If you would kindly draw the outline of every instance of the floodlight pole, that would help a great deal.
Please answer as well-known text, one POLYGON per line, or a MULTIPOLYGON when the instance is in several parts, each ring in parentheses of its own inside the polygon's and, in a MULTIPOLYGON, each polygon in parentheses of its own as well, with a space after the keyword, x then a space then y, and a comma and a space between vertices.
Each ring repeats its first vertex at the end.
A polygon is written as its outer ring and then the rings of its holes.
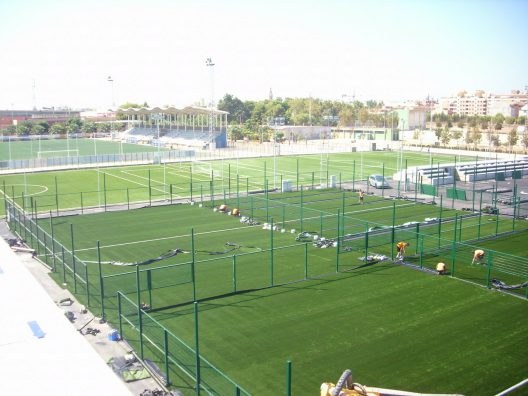
POLYGON ((209 119, 209 148, 212 149, 213 130, 214 110, 214 68, 215 64, 213 63, 212 58, 207 58, 206 61, 206 67, 210 67, 210 72, 211 94, 210 108, 209 119))
MULTIPOLYGON (((110 82, 111 88, 111 108, 112 112, 114 107, 115 107, 114 96, 114 81, 112 77, 110 76, 108 76, 107 81, 110 82)), ((110 121, 111 125, 111 133, 112 141, 114 138, 114 126, 112 121, 110 121)), ((115 122, 115 117, 114 120, 115 122)))

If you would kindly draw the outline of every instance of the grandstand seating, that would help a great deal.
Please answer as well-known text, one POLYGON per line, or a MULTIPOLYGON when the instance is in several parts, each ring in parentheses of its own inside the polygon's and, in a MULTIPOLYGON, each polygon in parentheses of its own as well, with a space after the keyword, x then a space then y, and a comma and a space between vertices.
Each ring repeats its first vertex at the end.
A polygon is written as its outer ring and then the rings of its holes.
POLYGON ((457 169, 459 180, 469 182, 480 180, 485 180, 496 179, 501 176, 504 177, 513 177, 515 171, 517 177, 528 174, 528 158, 522 158, 515 161, 502 160, 500 161, 488 161, 470 164, 466 164, 457 166, 457 169))
POLYGON ((415 167, 400 171, 394 175, 394 180, 404 180, 406 176, 411 181, 418 179, 424 184, 428 184, 436 186, 453 184, 455 179, 465 182, 471 182, 481 180, 500 180, 510 177, 520 178, 525 175, 528 175, 528 157, 515 160, 506 160, 486 161, 475 163, 447 164, 440 167, 436 166, 415 167))

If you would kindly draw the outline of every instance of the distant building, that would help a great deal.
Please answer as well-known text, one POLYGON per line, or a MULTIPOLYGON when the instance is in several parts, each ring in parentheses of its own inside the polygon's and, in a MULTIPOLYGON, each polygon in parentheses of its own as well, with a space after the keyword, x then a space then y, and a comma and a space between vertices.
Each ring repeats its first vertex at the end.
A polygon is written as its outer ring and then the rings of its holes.
POLYGON ((399 121, 398 125, 398 129, 403 130, 424 129, 426 124, 428 108, 421 106, 415 106, 411 107, 397 108, 393 109, 398 115, 399 121))
POLYGON ((443 98, 439 99, 438 103, 433 112, 433 113, 438 114, 444 113, 449 115, 456 114, 463 116, 493 116, 501 114, 507 117, 518 117, 521 107, 528 102, 528 94, 517 91, 513 91, 508 94, 496 94, 492 93, 486 94, 483 90, 479 90, 472 94, 468 94, 467 91, 461 91, 455 96, 443 98))
POLYGON ((80 118, 80 111, 50 109, 44 109, 42 110, 0 110, 0 130, 10 125, 19 124, 24 121, 47 121, 50 125, 57 122, 64 122, 73 118, 80 118))

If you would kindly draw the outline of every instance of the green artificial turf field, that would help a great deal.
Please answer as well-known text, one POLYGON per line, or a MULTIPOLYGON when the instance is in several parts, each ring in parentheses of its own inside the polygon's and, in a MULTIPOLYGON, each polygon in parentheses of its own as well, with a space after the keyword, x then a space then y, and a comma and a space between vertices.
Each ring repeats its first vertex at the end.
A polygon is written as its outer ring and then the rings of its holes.
MULTIPOLYGON (((368 264, 360 262, 357 251, 339 255, 344 273, 335 274, 336 249, 318 249, 307 244, 308 277, 305 281, 304 244, 295 242, 293 234, 263 230, 262 225, 250 227, 229 216, 198 205, 167 206, 53 219, 55 237, 70 247, 70 231, 73 224, 76 255, 88 265, 92 293, 98 294, 97 254, 96 243, 101 240, 101 261, 136 261, 148 259, 174 248, 191 249, 191 223, 195 233, 197 298, 204 300, 199 305, 201 352, 206 359, 254 395, 283 393, 286 360, 294 362, 293 394, 300 394, 307 389, 316 391, 322 381, 336 381, 343 369, 351 368, 357 381, 368 385, 424 392, 447 392, 469 394, 493 394, 526 377, 522 356, 527 352, 526 321, 527 306, 525 301, 452 278, 436 276, 386 262, 368 264), (226 241, 240 244, 237 250, 221 254, 209 253, 226 251, 226 241), (236 285, 233 285, 233 254, 237 254, 236 285), (276 249, 271 273, 269 250, 271 243, 276 249), (272 283, 285 285, 268 288, 272 283)), ((190 253, 186 253, 141 267, 142 301, 152 302, 151 316, 192 347, 194 339, 192 305, 190 253), (149 269, 154 286, 150 300, 144 278, 149 269), (153 268, 171 264, 175 266, 159 270, 153 268)), ((133 268, 104 264, 105 289, 108 294, 107 315, 115 320, 115 290, 122 290, 135 302, 136 274, 133 268), (112 277, 125 271, 127 275, 112 277)), ((406 213, 405 219, 421 219, 430 209, 434 214, 439 210, 435 206, 396 201, 406 213)), ((318 191, 306 196, 307 202, 328 210, 338 203, 332 191, 318 191)), ((504 250, 526 237, 526 233, 483 242, 483 247, 504 250)), ((383 211, 392 212, 392 202, 369 197, 377 215, 390 219, 383 211)), ((171 372, 174 383, 190 395, 192 384, 171 372)), ((162 340, 151 322, 144 331, 161 346, 162 340)), ((124 334, 137 348, 137 332, 125 324, 124 334)), ((348 208, 351 214, 367 210, 350 197, 348 208)), ((147 346, 147 351, 161 368, 164 360, 147 346)), ((299 199, 292 193, 282 195, 289 204, 299 199)), ((460 262, 465 271, 486 271, 460 262)), ((40 220, 40 226, 50 231, 50 221, 40 220)), ((516 254, 526 255, 526 250, 517 246, 516 254)), ((390 244, 376 248, 390 251, 390 244)), ((60 270, 55 276, 61 282, 60 270)))
POLYGON ((14 160, 25 159, 56 157, 81 156, 126 153, 147 152, 158 151, 157 147, 135 144, 123 143, 98 139, 74 138, 70 139, 34 140, 26 141, 0 142, 0 158, 3 160, 12 159, 14 160))
MULTIPOLYGON (((352 368, 355 381, 368 385, 422 392, 494 394, 527 377, 525 358, 527 351, 526 300, 483 287, 494 276, 510 284, 526 281, 526 231, 505 237, 498 234, 527 228, 525 223, 494 215, 477 215, 428 204, 369 195, 361 206, 356 192, 326 188, 329 175, 340 175, 338 182, 353 182, 371 173, 394 173, 404 158, 409 166, 428 163, 428 155, 379 152, 308 156, 215 161, 212 165, 182 163, 0 176, 4 195, 14 195, 18 205, 41 212, 40 219, 10 217, 12 229, 37 249, 38 258, 57 270, 52 275, 56 281, 78 291, 78 298, 97 312, 103 293, 107 318, 117 327, 117 291, 122 291, 122 334, 138 350, 138 320, 136 302, 147 302, 153 309, 143 315, 145 356, 165 370, 163 357, 164 331, 156 321, 169 332, 170 380, 186 394, 194 394, 193 382, 174 367, 176 362, 192 374, 195 359, 190 348, 194 348, 195 330, 192 301, 198 298, 200 352, 211 364, 202 362, 203 387, 213 387, 217 394, 234 394, 232 387, 209 367, 213 365, 252 394, 261 395, 284 393, 286 361, 293 363, 293 394, 316 393, 322 381, 336 382, 343 369, 352 368), (448 262, 451 276, 442 277, 387 261, 363 261, 368 254, 394 255, 393 241, 410 241, 406 260, 422 269, 433 268, 439 260, 448 262), (124 204, 157 200, 195 202, 76 216, 56 216, 67 209, 124 204), (332 246, 323 250, 312 245, 312 239, 294 240, 300 231, 309 231, 328 238, 338 238, 339 250, 332 246), (287 179, 309 189, 290 193, 246 194, 251 191, 269 189, 287 179), (234 217, 211 210, 221 203, 240 208, 243 214, 260 222, 252 227, 234 217), (486 248, 487 258, 494 266, 469 265, 474 247, 486 248), (159 257, 163 259, 139 266, 114 265, 137 263, 159 257), (263 222, 278 226, 278 230, 263 229, 263 222), (212 189, 215 201, 208 201, 212 189), (53 218, 41 216, 50 211, 53 218)), ((386 197, 396 193, 396 186, 383 192, 386 197)), ((434 159, 450 162, 449 157, 434 159)))
MULTIPOLYGON (((22 206, 30 206, 31 197, 41 211, 56 211, 88 207, 102 207, 107 205, 136 203, 157 200, 183 199, 204 200, 211 194, 231 197, 253 191, 280 188, 282 180, 290 180, 296 188, 302 186, 313 188, 320 186, 327 187, 332 175, 336 177, 336 183, 352 183, 356 180, 365 179, 369 174, 376 173, 391 175, 404 164, 411 166, 432 163, 471 160, 473 158, 442 155, 430 156, 426 154, 414 153, 382 152, 365 153, 361 152, 323 155, 287 156, 272 158, 235 159, 212 161, 208 169, 204 168, 204 162, 194 163, 169 163, 161 165, 113 167, 4 175, 0 176, 1 198, 5 194, 14 198, 22 206)), ((382 195, 399 194, 401 185, 394 183, 391 189, 381 191, 382 195)))

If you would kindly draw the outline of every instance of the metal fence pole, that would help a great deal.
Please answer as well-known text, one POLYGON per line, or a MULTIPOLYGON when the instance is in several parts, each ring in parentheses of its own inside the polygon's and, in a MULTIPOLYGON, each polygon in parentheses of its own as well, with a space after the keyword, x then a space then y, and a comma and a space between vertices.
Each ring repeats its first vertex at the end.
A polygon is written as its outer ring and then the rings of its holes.
POLYGON ((233 255, 232 258, 232 265, 233 283, 233 293, 237 293, 237 280, 236 255, 233 255))
POLYGON ((200 396, 201 376, 200 358, 199 347, 199 327, 198 316, 199 318, 198 311, 198 302, 194 300, 194 322, 195 328, 194 327, 195 342, 195 347, 196 381, 196 395, 200 396))
POLYGON ((171 383, 169 375, 169 354, 168 333, 167 329, 163 328, 164 336, 164 356, 165 376, 165 385, 169 386, 171 383))
POLYGON ((308 279, 308 243, 305 243, 304 248, 305 246, 304 253, 304 278, 305 280, 308 279))
POLYGON ((97 241, 97 258, 98 262, 99 284, 100 288, 101 310, 101 319, 106 320, 105 316, 104 297, 105 299, 104 288, 104 282, 103 278, 101 260, 100 241, 97 241))
POLYGON ((74 288, 74 293, 77 293, 77 282, 76 267, 75 252, 74 239, 73 224, 70 223, 71 244, 71 251, 73 267, 74 288))
POLYGON ((139 332, 140 352, 140 356, 142 360, 144 357, 143 333, 142 315, 141 302, 141 293, 140 278, 140 274, 139 265, 136 265, 136 282, 137 304, 137 308, 138 320, 139 332))
POLYGON ((274 287, 274 237, 273 239, 274 225, 273 218, 271 218, 270 237, 270 285, 274 287))
POLYGON ((56 212, 58 216, 59 214, 59 202, 58 191, 58 187, 57 176, 55 176, 55 192, 56 208, 56 212))
POLYGON ((288 359, 286 370, 286 396, 291 396, 292 394, 292 362, 289 360, 288 359))
POLYGON ((50 224, 52 248, 52 258, 53 256, 52 263, 52 271, 55 272, 56 272, 56 266, 55 247, 54 229, 52 213, 51 209, 49 213, 50 217, 50 224))

